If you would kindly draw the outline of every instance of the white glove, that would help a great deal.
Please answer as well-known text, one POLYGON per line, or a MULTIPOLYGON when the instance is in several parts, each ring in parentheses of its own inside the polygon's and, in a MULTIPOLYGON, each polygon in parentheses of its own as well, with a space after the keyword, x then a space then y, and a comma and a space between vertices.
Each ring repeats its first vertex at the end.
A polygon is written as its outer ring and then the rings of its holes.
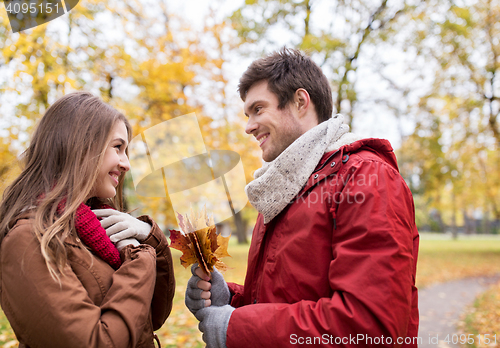
POLYGON ((115 244, 117 249, 120 251, 125 247, 129 245, 136 246, 140 245, 140 243, 137 239, 133 238, 128 238, 120 241, 115 244))
POLYGON ((103 218, 100 222, 102 227, 106 230, 106 234, 110 237, 111 242, 115 243, 115 244, 125 239, 135 238, 138 241, 143 241, 149 236, 152 226, 145 222, 139 220, 131 215, 112 209, 95 209, 97 210, 92 210, 97 216, 103 218))

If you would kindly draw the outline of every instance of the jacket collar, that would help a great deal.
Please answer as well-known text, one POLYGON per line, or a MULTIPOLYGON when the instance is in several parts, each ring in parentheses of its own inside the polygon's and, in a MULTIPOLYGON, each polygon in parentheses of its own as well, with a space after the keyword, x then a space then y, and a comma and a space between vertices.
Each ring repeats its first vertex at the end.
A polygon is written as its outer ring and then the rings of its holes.
POLYGON ((342 164, 343 149, 341 149, 327 153, 324 155, 315 170, 311 175, 306 183, 300 192, 298 193, 297 198, 301 196, 314 186, 328 177, 339 171, 342 164))
POLYGON ((377 153, 383 160, 398 170, 397 162, 392 147, 388 141, 384 139, 370 138, 360 140, 348 145, 343 146, 337 150, 325 153, 306 183, 296 197, 300 197, 310 189, 326 178, 340 171, 342 166, 349 161, 349 155, 363 149, 377 153))
POLYGON ((396 158, 392 147, 388 140, 383 139, 371 138, 367 138, 353 143, 344 147, 344 153, 352 153, 357 151, 362 148, 370 151, 376 153, 379 157, 399 171, 396 158))

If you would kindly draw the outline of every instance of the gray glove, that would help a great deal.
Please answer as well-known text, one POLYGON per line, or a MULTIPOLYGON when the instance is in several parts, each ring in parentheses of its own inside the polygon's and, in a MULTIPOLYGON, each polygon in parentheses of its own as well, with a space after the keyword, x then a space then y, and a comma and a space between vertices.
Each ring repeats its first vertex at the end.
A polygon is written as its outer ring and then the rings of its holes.
POLYGON ((211 292, 211 304, 215 306, 224 306, 230 303, 230 292, 227 284, 222 274, 214 267, 214 270, 211 275, 211 285, 212 283, 211 292))
POLYGON ((199 330, 203 333, 202 337, 208 348, 226 348, 226 340, 228 324, 231 316, 235 308, 229 305, 225 305, 221 307, 211 306, 198 310, 195 316, 200 321, 199 326, 199 330))
MULTIPOLYGON (((188 282, 185 295, 185 303, 188 309, 195 315, 197 311, 205 307, 205 300, 201 296, 203 290, 198 287, 198 282, 202 279, 195 273, 198 266, 196 262, 191 268, 192 276, 188 282)), ((226 282, 225 281, 222 274, 214 268, 214 270, 211 274, 211 285, 210 294, 211 305, 218 306, 223 306, 229 304, 230 296, 230 292, 226 282)))
POLYGON ((192 276, 188 281, 186 290, 185 295, 185 303, 186 307, 190 310, 190 312, 196 315, 197 311, 205 307, 205 299, 201 298, 201 295, 203 290, 198 287, 198 282, 202 280, 201 278, 197 276, 195 272, 198 267, 198 263, 194 263, 191 268, 192 276))
POLYGON ((97 210, 92 210, 97 216, 103 218, 100 222, 102 227, 106 230, 106 234, 110 237, 111 242, 116 243, 120 242, 121 240, 133 238, 139 241, 143 241, 149 236, 152 226, 128 214, 112 209, 95 209, 97 210))

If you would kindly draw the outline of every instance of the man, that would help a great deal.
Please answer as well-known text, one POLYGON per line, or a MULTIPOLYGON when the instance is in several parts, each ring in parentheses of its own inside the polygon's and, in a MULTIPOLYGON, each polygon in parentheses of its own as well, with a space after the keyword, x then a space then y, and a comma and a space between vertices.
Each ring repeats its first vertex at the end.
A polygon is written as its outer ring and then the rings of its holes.
POLYGON ((255 172, 255 180, 245 187, 249 200, 259 213, 252 237, 244 286, 226 282, 217 270, 208 278, 195 266, 186 293, 186 304, 199 320, 203 338, 209 347, 280 347, 294 345, 369 347, 417 347, 418 311, 415 279, 419 237, 414 220, 414 207, 411 193, 400 175, 392 148, 385 139, 360 139, 348 131, 341 115, 332 117, 332 97, 327 79, 313 61, 296 50, 283 49, 264 58, 254 61, 240 79, 239 89, 248 121, 246 132, 253 135, 260 143, 264 166, 255 172))

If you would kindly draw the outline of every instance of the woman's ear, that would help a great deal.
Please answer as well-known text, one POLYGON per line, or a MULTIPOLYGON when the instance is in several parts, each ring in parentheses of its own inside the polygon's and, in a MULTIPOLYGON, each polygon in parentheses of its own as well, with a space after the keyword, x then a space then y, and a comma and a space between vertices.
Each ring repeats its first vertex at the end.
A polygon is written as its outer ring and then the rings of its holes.
POLYGON ((294 103, 299 115, 299 117, 306 115, 308 110, 311 103, 309 94, 305 89, 301 88, 297 89, 294 95, 294 103))

